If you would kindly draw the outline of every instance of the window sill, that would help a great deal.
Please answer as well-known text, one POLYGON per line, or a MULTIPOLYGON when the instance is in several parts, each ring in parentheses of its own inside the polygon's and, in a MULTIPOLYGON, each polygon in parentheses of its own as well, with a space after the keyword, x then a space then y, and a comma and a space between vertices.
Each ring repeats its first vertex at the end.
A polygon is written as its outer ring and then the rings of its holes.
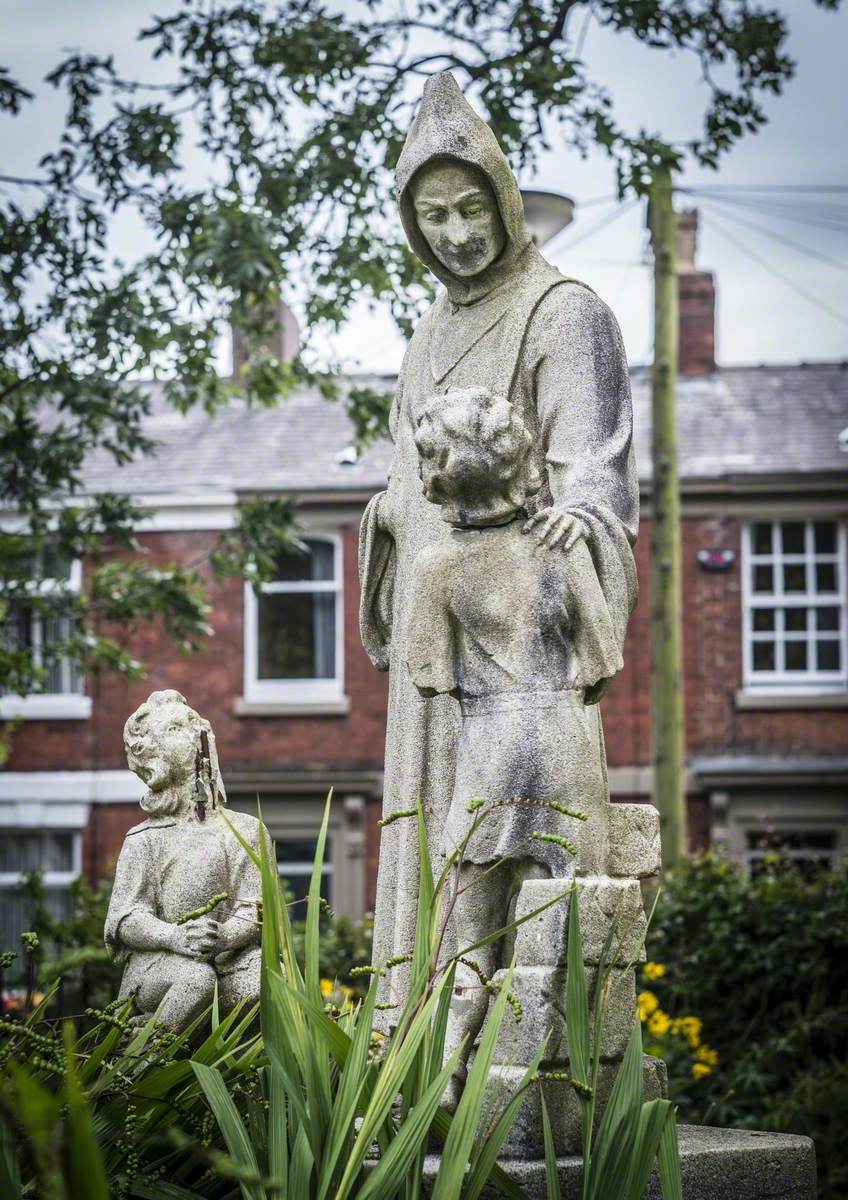
POLYGON ((741 689, 735 693, 735 708, 739 711, 772 710, 811 710, 844 709, 848 708, 848 691, 816 692, 812 691, 796 692, 760 692, 755 689, 741 689))
POLYGON ((85 720, 91 717, 92 703, 90 696, 71 694, 63 694, 37 695, 0 697, 0 720, 85 720))
POLYGON ((243 717, 346 716, 350 711, 350 697, 342 695, 335 699, 303 700, 254 701, 241 697, 236 700, 233 707, 234 716, 243 717))

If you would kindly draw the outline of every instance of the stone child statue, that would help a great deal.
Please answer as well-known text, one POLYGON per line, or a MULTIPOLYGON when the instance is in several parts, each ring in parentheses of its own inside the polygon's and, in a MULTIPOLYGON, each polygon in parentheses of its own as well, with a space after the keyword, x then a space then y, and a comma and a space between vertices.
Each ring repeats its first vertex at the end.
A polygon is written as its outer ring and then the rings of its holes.
POLYGON ((189 707, 183 695, 170 690, 154 692, 126 721, 124 737, 128 766, 149 788, 141 803, 148 818, 128 831, 120 854, 105 927, 105 942, 114 961, 125 964, 120 997, 132 996, 143 1017, 159 1010, 162 1023, 177 1031, 183 1028, 212 1002, 216 983, 223 1012, 242 999, 254 1001, 259 995, 260 937, 257 904, 261 897, 260 873, 228 825, 228 821, 257 852, 262 825, 251 815, 234 812, 222 816, 226 800, 211 726, 189 707), (208 914, 184 920, 226 892, 225 897, 208 914))
MULTIPOLYGON (((412 573, 421 550, 478 538, 473 532, 455 534, 439 505, 422 492, 416 438, 422 405, 435 395, 479 386, 509 402, 528 435, 524 448, 529 480, 538 479, 538 490, 527 489, 528 541, 544 541, 549 549, 568 545, 578 531, 581 535, 575 562, 590 557, 607 605, 617 647, 621 648, 638 587, 631 548, 638 527, 638 488, 631 442, 631 405, 626 361, 616 321, 606 305, 584 284, 566 277, 542 258, 529 236, 517 181, 492 131, 470 107, 450 73, 431 77, 397 166, 396 185, 401 219, 411 248, 444 287, 418 324, 407 349, 390 418, 394 455, 388 487, 370 502, 363 520, 360 546, 362 638, 375 666, 390 673, 383 812, 409 807, 420 796, 426 810, 431 844, 436 846, 452 803, 463 715, 453 695, 419 691, 406 666, 403 633, 416 615, 412 573)), ((419 871, 414 823, 396 821, 382 831, 374 935, 374 961, 409 953, 413 943, 419 871)), ((401 1002, 405 988, 403 967, 384 979, 383 1001, 401 1002)), ((572 724, 583 721, 598 747, 599 771, 604 767, 596 717, 575 706, 572 724)), ((520 601, 523 587, 509 605, 523 608, 527 621, 552 619, 541 609, 520 601)), ((550 629, 536 633, 541 654, 550 652, 550 629)), ((566 678, 569 667, 551 660, 550 669, 566 678)), ((502 536, 519 543, 519 527, 502 536)), ((599 695, 607 681, 600 677, 593 690, 599 695)))
MULTIPOLYGON (((420 551, 413 568, 404 655, 412 681, 423 696, 450 695, 459 699, 461 714, 453 792, 440 844, 446 858, 464 842, 476 817, 473 799, 496 802, 464 849, 454 917, 457 946, 470 946, 509 922, 509 908, 526 879, 602 873, 607 860, 608 798, 596 696, 599 684, 618 672, 623 662, 611 615, 580 523, 563 543, 528 536, 526 502, 541 487, 539 472, 528 454, 531 437, 511 403, 480 388, 465 388, 430 397, 420 409, 415 432, 424 496, 440 509, 451 536, 420 551), (588 821, 567 814, 566 809, 581 813, 588 821), (555 837, 573 844, 573 854, 555 837)), ((488 1010, 489 995, 469 969, 460 964, 447 1037, 449 1054, 464 1038, 469 1051, 488 1010)), ((475 950, 475 959, 488 977, 500 967, 501 942, 475 950)))

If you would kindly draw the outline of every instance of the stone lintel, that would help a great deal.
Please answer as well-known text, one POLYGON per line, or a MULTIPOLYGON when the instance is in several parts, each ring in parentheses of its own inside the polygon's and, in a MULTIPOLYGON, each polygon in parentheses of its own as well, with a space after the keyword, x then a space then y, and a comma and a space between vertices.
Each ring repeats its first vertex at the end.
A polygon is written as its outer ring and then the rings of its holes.
MULTIPOLYGON (((567 1063, 569 1057, 568 1050, 567 1012, 565 1002, 566 971, 561 967, 516 967, 510 989, 521 1002, 523 1019, 517 1023, 511 1010, 507 1009, 499 1033, 494 1060, 496 1064, 528 1065, 547 1034, 548 1038, 545 1062, 551 1064, 567 1063)), ((633 1029, 636 1008, 634 971, 624 968, 612 968, 600 1056, 605 1060, 618 1060, 622 1058, 633 1029)), ((592 1003, 597 967, 584 966, 590 999, 592 1003)), ((502 983, 507 971, 501 970, 494 975, 495 983, 502 983)), ((593 1003, 589 1013, 594 1013, 593 1003)))
MULTIPOLYGON (((644 940, 646 921, 639 882, 634 878, 626 879, 603 876, 583 876, 576 880, 578 895, 584 963, 598 963, 613 917, 617 915, 619 923, 617 965, 625 965, 632 960, 645 961, 644 940)), ((521 887, 516 906, 516 920, 538 908, 554 897, 564 897, 545 911, 518 927, 515 936, 515 953, 517 966, 555 966, 565 963, 569 899, 568 895, 569 881, 560 879, 526 881, 521 887)))
POLYGON ((661 867, 661 850, 659 812, 652 804, 622 803, 611 804, 609 815, 609 852, 608 869, 611 876, 645 878, 658 875, 661 867))

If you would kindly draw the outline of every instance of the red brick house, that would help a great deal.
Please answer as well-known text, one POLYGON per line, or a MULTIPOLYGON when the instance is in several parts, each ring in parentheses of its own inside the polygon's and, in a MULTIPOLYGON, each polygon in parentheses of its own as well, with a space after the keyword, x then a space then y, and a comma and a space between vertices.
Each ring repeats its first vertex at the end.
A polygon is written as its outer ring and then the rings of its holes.
MULTIPOLYGON (((88 464, 86 488, 123 490, 141 498, 148 514, 138 535, 153 562, 196 560, 231 523, 240 499, 258 493, 296 496, 310 555, 280 562, 280 578, 258 597, 239 580, 211 586, 213 637, 201 655, 181 657, 156 626, 145 626, 132 640, 133 653, 150 665, 145 683, 130 685, 109 675, 79 681, 68 668, 55 671, 50 695, 0 698, 0 717, 23 716, 6 769, 0 775, 0 942, 9 945, 24 918, 16 890, 21 871, 40 864, 57 904, 74 873, 106 874, 127 828, 137 820, 140 786, 125 768, 120 731, 127 715, 153 688, 176 687, 214 725, 230 803, 243 808, 261 798, 263 815, 278 843, 282 871, 297 889, 302 886, 326 789, 336 791, 326 880, 336 909, 357 915, 370 906, 374 891, 387 680, 373 670, 358 641, 356 551, 358 521, 367 498, 384 485, 391 450, 383 443, 356 458, 343 408, 312 394, 297 395, 273 412, 234 404, 211 420, 199 412, 180 417, 159 404, 154 391, 150 433, 160 444, 156 459, 117 472, 105 458, 88 464)), ((831 860, 848 853, 848 470, 848 363, 716 368, 714 357, 714 286, 711 274, 694 268, 694 222, 684 218, 681 245, 681 363, 679 425, 683 515, 685 678, 690 836, 693 846, 721 842, 739 860, 754 860, 774 838, 798 859, 831 860)), ((637 456, 643 493, 643 523, 636 553, 643 595, 630 626, 624 669, 603 702, 611 791, 615 799, 649 799, 651 788, 649 729, 648 556, 651 513, 649 372, 633 369, 637 456)), ((68 583, 78 587, 83 567, 76 566, 68 583)))

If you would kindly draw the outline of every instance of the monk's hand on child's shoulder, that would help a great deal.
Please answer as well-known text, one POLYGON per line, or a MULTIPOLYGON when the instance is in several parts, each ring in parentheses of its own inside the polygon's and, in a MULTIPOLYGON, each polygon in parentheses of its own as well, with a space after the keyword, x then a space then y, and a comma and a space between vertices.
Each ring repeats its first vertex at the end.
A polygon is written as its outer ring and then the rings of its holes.
POLYGON ((551 507, 547 507, 540 510, 528 519, 521 532, 535 534, 538 544, 550 549, 559 547, 567 551, 582 537, 586 537, 587 529, 582 520, 575 514, 566 510, 561 510, 551 507))

